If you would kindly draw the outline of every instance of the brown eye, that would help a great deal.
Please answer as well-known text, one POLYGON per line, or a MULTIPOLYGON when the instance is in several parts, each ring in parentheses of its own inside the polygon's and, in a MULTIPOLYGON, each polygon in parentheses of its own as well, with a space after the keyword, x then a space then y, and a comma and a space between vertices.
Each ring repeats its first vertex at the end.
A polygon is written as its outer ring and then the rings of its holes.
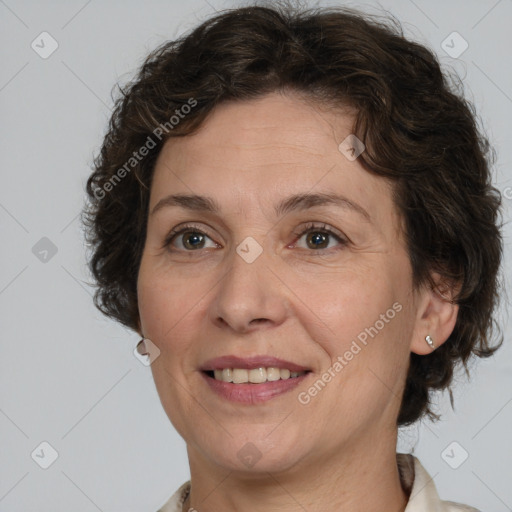
POLYGON ((330 234, 318 231, 312 231, 307 234, 306 241, 308 247, 313 249, 324 248, 328 245, 330 234))
POLYGON ((184 247, 188 249, 192 249, 192 250, 204 247, 205 237, 202 233, 193 231, 187 231, 181 235, 181 239, 184 247))
POLYGON ((298 238, 297 242, 297 246, 301 248, 317 250, 328 249, 334 248, 330 243, 334 241, 337 245, 342 247, 348 244, 348 240, 333 231, 325 225, 319 226, 309 224, 301 233, 295 234, 298 238), (305 236, 305 245, 300 243, 300 240, 305 236))
POLYGON ((166 239, 163 246, 171 251, 183 251, 190 252, 205 248, 206 247, 211 247, 215 248, 219 246, 206 234, 193 226, 185 226, 180 230, 171 232, 166 239), (210 245, 206 245, 208 240, 210 240, 210 245))

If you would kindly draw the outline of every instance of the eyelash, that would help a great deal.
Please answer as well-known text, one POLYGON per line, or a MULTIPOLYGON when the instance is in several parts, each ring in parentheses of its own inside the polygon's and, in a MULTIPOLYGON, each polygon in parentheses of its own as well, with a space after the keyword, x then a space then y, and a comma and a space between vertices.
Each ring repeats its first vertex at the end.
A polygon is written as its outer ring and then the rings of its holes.
MULTIPOLYGON (((319 223, 310 222, 299 232, 293 232, 297 242, 305 234, 312 231, 325 233, 335 238, 339 242, 341 246, 346 246, 349 242, 349 240, 343 236, 335 232, 323 223, 317 224, 319 223)), ((175 238, 187 231, 204 235, 211 239, 211 237, 204 230, 193 224, 183 225, 179 230, 174 230, 169 233, 164 242, 162 248, 167 248, 171 245, 175 238)), ((329 251, 334 248, 329 249, 324 249, 310 250, 313 252, 329 251)), ((185 251, 188 252, 196 252, 194 251, 185 251)))

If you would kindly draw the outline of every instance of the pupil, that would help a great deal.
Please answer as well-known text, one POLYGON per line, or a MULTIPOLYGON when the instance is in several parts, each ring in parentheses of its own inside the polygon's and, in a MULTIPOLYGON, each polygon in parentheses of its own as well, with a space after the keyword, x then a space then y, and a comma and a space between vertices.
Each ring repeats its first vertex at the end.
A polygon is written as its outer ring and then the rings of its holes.
POLYGON ((187 246, 190 248, 194 249, 200 246, 203 237, 200 233, 190 232, 188 232, 193 234, 190 234, 185 236, 185 246, 187 246), (192 243, 189 242, 192 240, 192 243))
POLYGON ((327 236, 328 235, 317 232, 316 234, 315 232, 311 238, 313 242, 313 248, 319 248, 322 243, 325 244, 327 236))

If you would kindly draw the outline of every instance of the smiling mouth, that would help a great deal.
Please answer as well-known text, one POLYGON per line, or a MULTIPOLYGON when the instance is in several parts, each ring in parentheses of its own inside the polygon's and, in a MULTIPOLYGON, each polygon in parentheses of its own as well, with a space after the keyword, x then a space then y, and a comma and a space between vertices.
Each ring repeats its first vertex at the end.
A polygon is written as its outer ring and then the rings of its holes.
POLYGON ((207 376, 217 381, 235 384, 260 384, 268 382, 275 382, 281 380, 287 380, 297 378, 311 372, 309 370, 297 372, 293 372, 287 369, 272 367, 261 367, 251 369, 229 368, 203 371, 207 376))

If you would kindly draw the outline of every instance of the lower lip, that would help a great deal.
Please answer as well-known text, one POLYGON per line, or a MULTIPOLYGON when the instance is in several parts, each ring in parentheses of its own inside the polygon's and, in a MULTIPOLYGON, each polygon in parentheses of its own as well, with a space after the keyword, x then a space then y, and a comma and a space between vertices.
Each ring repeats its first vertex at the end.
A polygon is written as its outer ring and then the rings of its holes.
POLYGON ((235 384, 217 380, 202 372, 201 374, 211 389, 217 394, 225 399, 233 402, 249 404, 256 404, 265 402, 284 394, 292 390, 296 387, 307 377, 308 373, 298 377, 257 384, 248 383, 240 384, 235 384))

